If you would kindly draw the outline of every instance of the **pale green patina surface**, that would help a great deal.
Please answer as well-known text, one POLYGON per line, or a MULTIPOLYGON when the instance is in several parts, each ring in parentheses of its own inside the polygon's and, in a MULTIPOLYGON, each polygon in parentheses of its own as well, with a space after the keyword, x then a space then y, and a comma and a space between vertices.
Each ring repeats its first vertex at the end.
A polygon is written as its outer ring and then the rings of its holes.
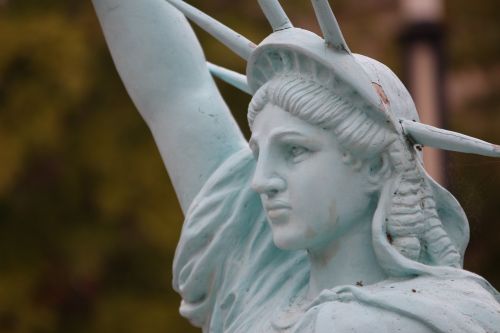
POLYGON ((185 213, 186 219, 174 262, 174 287, 183 297, 180 313, 207 332, 500 332, 500 309, 498 292, 479 276, 461 269, 469 234, 468 223, 463 210, 450 193, 432 180, 423 170, 418 144, 459 151, 498 156, 498 147, 470 137, 420 124, 414 104, 404 86, 388 68, 372 59, 351 53, 326 0, 312 0, 325 39, 292 26, 277 1, 259 1, 275 32, 257 46, 233 31, 181 1, 94 0, 94 4, 118 69, 128 91, 153 133, 185 213), (248 115, 252 136, 249 144, 245 141, 213 83, 200 47, 185 18, 171 4, 248 61, 247 77, 210 65, 210 70, 253 96, 248 115))

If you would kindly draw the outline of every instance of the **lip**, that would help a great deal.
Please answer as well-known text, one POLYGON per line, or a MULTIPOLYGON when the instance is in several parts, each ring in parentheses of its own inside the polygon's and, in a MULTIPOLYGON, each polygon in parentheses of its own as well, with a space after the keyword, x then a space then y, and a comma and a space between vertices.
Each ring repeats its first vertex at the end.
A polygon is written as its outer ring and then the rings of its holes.
POLYGON ((271 202, 267 202, 264 204, 266 211, 285 210, 290 210, 291 208, 289 204, 283 201, 269 201, 271 202))
POLYGON ((283 201, 273 201, 269 202, 266 202, 264 205, 267 215, 270 221, 274 223, 284 222, 286 221, 289 214, 290 209, 291 211, 291 206, 287 203, 283 201))

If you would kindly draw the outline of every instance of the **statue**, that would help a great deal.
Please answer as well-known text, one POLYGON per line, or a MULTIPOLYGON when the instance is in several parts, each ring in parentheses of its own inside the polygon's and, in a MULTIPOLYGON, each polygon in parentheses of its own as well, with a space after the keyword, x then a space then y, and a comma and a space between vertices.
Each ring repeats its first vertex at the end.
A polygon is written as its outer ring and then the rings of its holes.
POLYGON ((258 0, 274 32, 258 45, 180 0, 93 0, 114 60, 129 93, 153 133, 186 216, 174 263, 174 288, 182 295, 181 314, 206 332, 500 332, 500 295, 485 279, 461 268, 469 234, 467 217, 452 195, 428 176, 422 166, 421 145, 500 158, 500 147, 471 137, 421 124, 411 97, 397 77, 382 63, 350 52, 327 0, 311 0, 324 37, 293 27, 277 0, 258 0), (205 62, 202 51, 184 15, 241 56, 248 64, 245 76, 205 62), (249 143, 244 140, 212 80, 209 71, 253 96, 247 115, 253 133, 249 143))

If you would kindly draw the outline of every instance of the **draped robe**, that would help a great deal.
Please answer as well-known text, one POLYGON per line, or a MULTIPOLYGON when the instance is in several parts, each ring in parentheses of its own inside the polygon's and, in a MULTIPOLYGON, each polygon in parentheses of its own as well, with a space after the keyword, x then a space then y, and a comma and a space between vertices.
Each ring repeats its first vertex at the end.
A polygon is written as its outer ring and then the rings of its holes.
MULTIPOLYGON (((255 164, 253 156, 247 148, 235 154, 219 167, 199 192, 187 213, 174 261, 174 288, 183 298, 180 309, 181 314, 205 332, 251 333, 256 332, 312 332, 316 333, 335 332, 350 318, 360 324, 375 328, 384 321, 378 318, 403 318, 425 328, 429 332, 500 333, 500 309, 498 293, 482 278, 472 273, 459 269, 448 269, 446 275, 422 274, 408 278, 390 279, 368 286, 340 286, 323 292, 313 302, 304 299, 308 282, 309 264, 305 251, 282 251, 273 244, 271 233, 258 195, 249 188, 255 164)), ((391 332, 392 322, 385 324, 391 332)))

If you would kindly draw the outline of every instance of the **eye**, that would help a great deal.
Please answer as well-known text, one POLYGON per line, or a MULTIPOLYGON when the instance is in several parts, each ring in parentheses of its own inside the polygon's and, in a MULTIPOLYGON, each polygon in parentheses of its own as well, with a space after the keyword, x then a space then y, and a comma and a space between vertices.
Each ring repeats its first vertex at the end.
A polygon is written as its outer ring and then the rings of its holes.
POLYGON ((291 160, 292 161, 296 163, 302 161, 307 155, 310 151, 306 148, 301 146, 295 145, 291 145, 288 150, 289 156, 291 160))
POLYGON ((300 155, 305 152, 306 152, 306 149, 302 147, 293 145, 295 146, 293 146, 290 147, 290 153, 292 157, 296 157, 300 155))

